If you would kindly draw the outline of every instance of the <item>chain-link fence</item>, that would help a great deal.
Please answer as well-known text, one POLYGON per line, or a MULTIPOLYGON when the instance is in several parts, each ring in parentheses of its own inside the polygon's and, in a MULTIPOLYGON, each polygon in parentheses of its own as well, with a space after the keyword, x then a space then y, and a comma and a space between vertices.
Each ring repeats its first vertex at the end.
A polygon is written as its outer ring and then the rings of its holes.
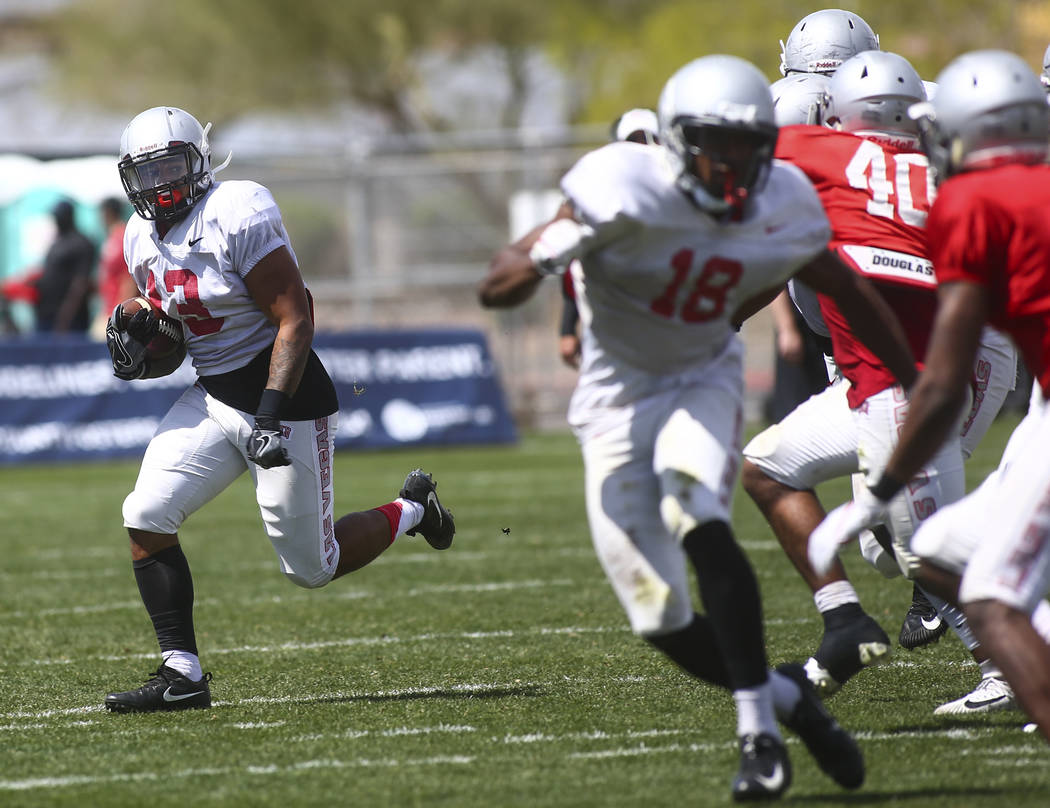
MULTIPOLYGON (((602 143, 606 133, 601 127, 566 131, 555 137, 516 132, 464 140, 433 138, 387 144, 385 148, 349 150, 343 155, 319 154, 236 159, 222 179, 250 178, 269 186, 280 204, 301 268, 314 295, 318 327, 329 330, 395 327, 476 327, 487 333, 513 411, 520 425, 548 426, 562 423, 576 374, 561 363, 557 353, 557 325, 561 310, 560 291, 556 282, 543 283, 533 301, 511 311, 485 311, 478 306, 475 289, 496 249, 554 211, 559 179, 584 152, 602 143)), ((771 334, 766 318, 745 328, 757 336, 749 365, 749 387, 758 395, 769 386, 771 334)))

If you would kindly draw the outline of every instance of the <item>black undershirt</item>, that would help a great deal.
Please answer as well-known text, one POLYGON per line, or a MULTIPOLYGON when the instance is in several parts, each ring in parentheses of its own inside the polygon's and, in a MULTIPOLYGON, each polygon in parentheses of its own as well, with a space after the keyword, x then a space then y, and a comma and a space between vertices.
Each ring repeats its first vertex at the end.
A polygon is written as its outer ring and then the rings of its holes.
MULTIPOLYGON (((262 392, 265 388, 269 377, 271 356, 273 348, 272 344, 252 359, 247 365, 226 373, 199 377, 199 381, 206 391, 216 399, 234 408, 254 415, 262 392)), ((315 353, 311 349, 299 386, 281 414, 281 420, 296 421, 310 420, 330 415, 338 410, 338 401, 335 388, 326 370, 315 353)))

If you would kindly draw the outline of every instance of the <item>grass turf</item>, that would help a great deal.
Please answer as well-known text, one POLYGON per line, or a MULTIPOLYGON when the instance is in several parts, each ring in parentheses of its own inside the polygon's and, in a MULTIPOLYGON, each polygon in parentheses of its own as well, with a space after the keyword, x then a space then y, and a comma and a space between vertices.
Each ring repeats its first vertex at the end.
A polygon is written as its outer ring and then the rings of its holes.
MULTIPOLYGON (((204 668, 213 671, 213 710, 169 714, 109 716, 99 708, 106 691, 137 686, 157 664, 155 642, 133 581, 119 507, 137 472, 133 463, 0 470, 0 666, 0 806, 132 806, 179 803, 198 806, 608 806, 729 804, 728 783, 735 769, 734 712, 729 694, 692 681, 632 635, 591 550, 583 509, 581 463, 568 434, 529 435, 516 447, 339 454, 336 459, 337 507, 342 512, 387 502, 416 464, 434 472, 459 528, 453 549, 438 554, 419 539, 402 538, 376 563, 319 591, 303 591, 284 581, 260 527, 250 488, 242 479, 188 522, 181 535, 195 575, 197 632, 204 668)), ((821 774, 796 739, 787 734, 796 774, 787 804, 956 806, 979 805, 1044 806, 1050 793, 1050 754, 1039 736, 1022 733, 1019 713, 1002 713, 964 721, 933 718, 932 708, 973 688, 979 673, 950 634, 935 646, 910 653, 897 648, 892 664, 859 674, 829 705, 862 744, 870 771, 862 790, 846 794, 821 774)), ((746 495, 738 492, 733 521, 762 586, 770 661, 803 660, 818 644, 821 626, 810 597, 746 495)), ((853 550, 846 563, 866 608, 894 638, 910 599, 910 584, 882 579, 853 550)), ((1016 418, 999 421, 967 469, 972 485, 993 467, 1016 418)), ((827 503, 846 497, 845 482, 820 490, 827 503)))

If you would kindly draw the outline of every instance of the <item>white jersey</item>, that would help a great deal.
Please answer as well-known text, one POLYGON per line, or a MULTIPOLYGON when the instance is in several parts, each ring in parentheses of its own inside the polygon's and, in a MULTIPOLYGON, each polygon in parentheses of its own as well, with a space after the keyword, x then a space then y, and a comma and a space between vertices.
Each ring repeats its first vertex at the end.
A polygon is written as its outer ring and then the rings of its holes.
POLYGON ((663 147, 614 142, 584 156, 563 179, 562 188, 581 221, 595 229, 594 246, 572 271, 583 330, 583 352, 580 379, 569 420, 577 423, 581 409, 625 403, 687 380, 721 356, 735 336, 730 319, 739 305, 761 292, 781 284, 826 247, 831 230, 816 192, 800 169, 774 160, 766 187, 752 198, 742 222, 721 222, 697 208, 676 184, 663 147))
POLYGON ((267 188, 250 181, 217 182, 161 240, 153 223, 136 215, 129 220, 124 239, 125 260, 136 283, 159 309, 182 321, 187 350, 199 375, 216 375, 240 368, 273 342, 277 329, 254 302, 243 280, 262 258, 282 246, 292 250, 276 203, 267 188))

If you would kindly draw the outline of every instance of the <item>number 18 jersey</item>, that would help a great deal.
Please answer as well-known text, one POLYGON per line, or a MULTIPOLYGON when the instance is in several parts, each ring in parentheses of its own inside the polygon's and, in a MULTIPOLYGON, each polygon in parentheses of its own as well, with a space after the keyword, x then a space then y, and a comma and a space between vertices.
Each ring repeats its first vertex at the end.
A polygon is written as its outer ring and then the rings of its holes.
POLYGON ((155 306, 183 323, 187 351, 199 376, 220 375, 242 367, 272 343, 277 331, 253 300, 243 280, 262 258, 282 246, 292 250, 276 203, 267 188, 251 181, 227 181, 214 184, 200 201, 161 240, 153 223, 134 215, 125 230, 124 253, 130 273, 155 306))
POLYGON ((739 305, 758 293, 781 284, 826 247, 829 233, 828 221, 811 184, 796 168, 775 162, 764 189, 754 194, 741 221, 721 221, 699 209, 679 187, 663 147, 616 141, 586 155, 564 176, 561 188, 574 207, 579 220, 596 230, 591 245, 573 270, 583 332, 580 386, 600 386, 607 395, 598 396, 603 404, 618 405, 700 374, 736 338, 730 320, 739 305))

